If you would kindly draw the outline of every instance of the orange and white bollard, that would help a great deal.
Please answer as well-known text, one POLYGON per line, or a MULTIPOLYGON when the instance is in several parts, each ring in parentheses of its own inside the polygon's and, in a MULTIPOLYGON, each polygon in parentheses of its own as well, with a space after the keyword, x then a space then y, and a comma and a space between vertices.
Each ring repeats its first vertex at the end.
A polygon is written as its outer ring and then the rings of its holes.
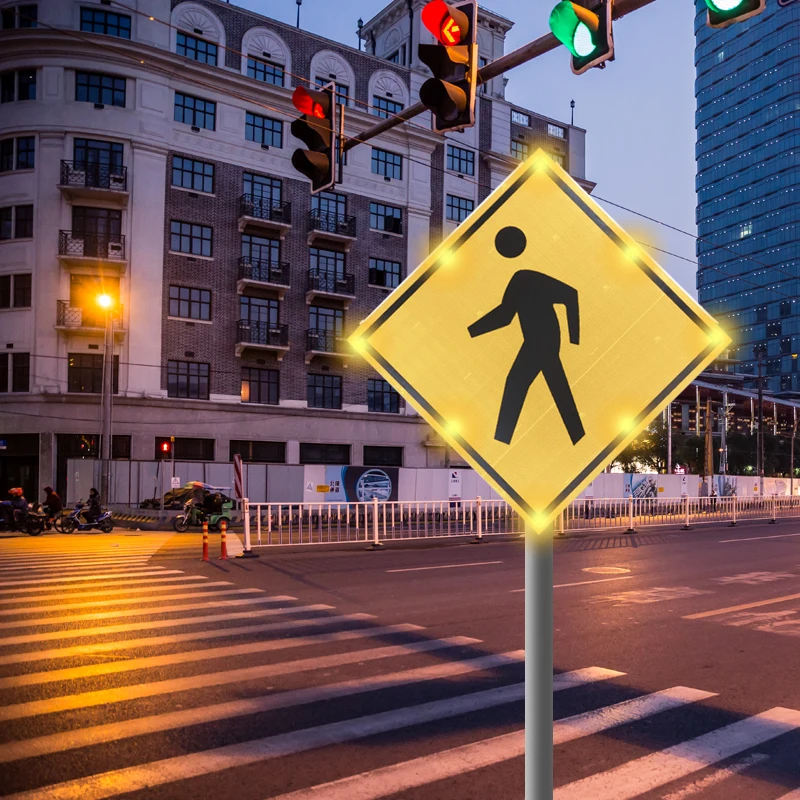
POLYGON ((203 555, 202 560, 207 562, 210 561, 209 554, 209 539, 208 522, 203 522, 203 555))
POLYGON ((220 523, 221 533, 221 551, 220 560, 228 560, 227 547, 227 520, 223 519, 220 523))

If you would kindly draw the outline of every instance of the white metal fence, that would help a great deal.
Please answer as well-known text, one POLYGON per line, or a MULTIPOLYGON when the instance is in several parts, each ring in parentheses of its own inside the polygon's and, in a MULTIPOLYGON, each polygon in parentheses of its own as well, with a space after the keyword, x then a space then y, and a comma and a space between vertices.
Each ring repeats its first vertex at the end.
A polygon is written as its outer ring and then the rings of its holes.
MULTIPOLYGON (((471 536, 480 539, 486 536, 524 533, 524 521, 505 501, 477 499, 466 501, 324 503, 245 503, 243 518, 245 530, 245 550, 255 547, 361 542, 377 547, 384 542, 413 539, 471 536)), ((635 498, 621 499, 583 499, 574 501, 556 522, 556 532, 603 530, 635 531, 656 526, 677 526, 687 528, 714 522, 735 524, 743 520, 776 520, 800 516, 800 497, 737 498, 731 497, 635 498)))

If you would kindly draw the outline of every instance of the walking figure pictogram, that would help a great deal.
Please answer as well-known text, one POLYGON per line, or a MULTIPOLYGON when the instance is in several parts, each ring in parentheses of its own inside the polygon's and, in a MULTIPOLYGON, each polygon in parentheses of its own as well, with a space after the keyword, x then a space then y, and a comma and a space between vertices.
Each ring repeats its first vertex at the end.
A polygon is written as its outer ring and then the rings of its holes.
MULTIPOLYGON (((494 439, 510 445, 529 390, 539 374, 543 375, 573 444, 581 440, 586 434, 560 358, 561 332, 555 305, 566 306, 570 343, 579 345, 580 329, 578 294, 576 289, 551 277, 535 271, 522 269, 516 272, 508 283, 501 304, 468 327, 471 338, 508 326, 518 314, 524 342, 507 376, 494 439)), ((500 230, 495 239, 496 250, 505 258, 516 258, 524 252, 527 240, 521 229, 510 226, 500 230)))

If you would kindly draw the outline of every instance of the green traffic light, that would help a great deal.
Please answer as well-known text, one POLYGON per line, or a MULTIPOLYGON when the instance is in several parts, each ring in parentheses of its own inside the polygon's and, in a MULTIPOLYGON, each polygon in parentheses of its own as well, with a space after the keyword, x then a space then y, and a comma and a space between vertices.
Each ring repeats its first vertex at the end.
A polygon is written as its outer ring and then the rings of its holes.
POLYGON ((746 0, 706 0, 706 4, 713 10, 721 12, 728 12, 733 11, 744 4, 746 0))
MULTIPOLYGON (((585 58, 591 55, 599 45, 594 38, 599 24, 596 15, 580 6, 576 5, 568 0, 562 0, 552 11, 549 22, 550 28, 554 36, 566 46, 573 56, 580 58, 585 58)), ((719 0, 719 2, 730 2, 733 0, 719 0)))

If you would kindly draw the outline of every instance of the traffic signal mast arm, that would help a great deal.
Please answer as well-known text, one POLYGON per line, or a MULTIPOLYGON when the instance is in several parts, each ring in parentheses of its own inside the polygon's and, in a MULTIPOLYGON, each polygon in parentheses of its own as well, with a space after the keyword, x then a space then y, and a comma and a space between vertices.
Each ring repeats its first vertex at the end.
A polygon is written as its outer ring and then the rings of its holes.
MULTIPOLYGON (((478 85, 484 83, 563 45, 551 32, 491 62, 478 70, 478 85)), ((346 142, 343 148, 345 152, 413 118, 427 110, 422 103, 418 102, 397 114, 366 130, 346 142)), ((616 20, 656 1, 654 0, 616 0, 613 7, 613 19, 616 20)))

